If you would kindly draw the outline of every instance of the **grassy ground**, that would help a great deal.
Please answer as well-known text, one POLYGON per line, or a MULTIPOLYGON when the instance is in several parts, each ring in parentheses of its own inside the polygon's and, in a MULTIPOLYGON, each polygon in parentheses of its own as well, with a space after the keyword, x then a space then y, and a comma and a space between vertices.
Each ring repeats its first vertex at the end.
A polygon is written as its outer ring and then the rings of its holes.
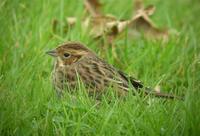
MULTIPOLYGON (((200 134, 200 73, 200 56, 199 52, 200 20, 198 20, 200 11, 200 2, 197 0, 164 0, 154 0, 146 1, 145 5, 151 3, 156 5, 157 10, 152 19, 160 26, 166 26, 178 30, 181 34, 177 37, 171 37, 168 43, 155 42, 143 39, 131 39, 123 38, 115 41, 117 54, 120 61, 114 59, 109 48, 105 53, 100 52, 100 47, 87 35, 80 31, 80 24, 66 35, 61 30, 55 35, 52 34, 52 26, 51 22, 54 17, 62 22, 66 16, 74 16, 81 17, 83 14, 83 4, 81 0, 34 0, 30 1, 24 0, 1 0, 0 3, 0 135, 96 135, 148 135, 152 136, 157 135, 196 135, 200 134), (141 98, 129 95, 125 101, 113 98, 109 105, 105 99, 98 107, 92 99, 80 94, 77 95, 78 100, 74 102, 66 96, 62 99, 58 99, 52 87, 50 76, 52 68, 52 59, 43 53, 49 49, 56 47, 58 44, 70 40, 74 40, 83 42, 107 60, 111 64, 140 79, 147 85, 154 86, 158 84, 164 87, 166 91, 181 95, 185 94, 185 101, 167 101, 155 98, 141 98)), ((105 5, 104 12, 113 14, 120 18, 128 18, 131 14, 132 5, 130 4, 131 0, 111 0, 108 2, 104 0, 105 5)))

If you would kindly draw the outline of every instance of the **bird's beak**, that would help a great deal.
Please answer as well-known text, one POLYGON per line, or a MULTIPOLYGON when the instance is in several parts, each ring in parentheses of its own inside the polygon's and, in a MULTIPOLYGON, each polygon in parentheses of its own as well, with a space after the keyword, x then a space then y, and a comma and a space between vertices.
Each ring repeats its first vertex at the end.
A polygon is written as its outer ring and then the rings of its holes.
POLYGON ((55 50, 51 50, 49 51, 48 51, 45 53, 51 56, 56 57, 59 55, 57 55, 57 51, 55 50))

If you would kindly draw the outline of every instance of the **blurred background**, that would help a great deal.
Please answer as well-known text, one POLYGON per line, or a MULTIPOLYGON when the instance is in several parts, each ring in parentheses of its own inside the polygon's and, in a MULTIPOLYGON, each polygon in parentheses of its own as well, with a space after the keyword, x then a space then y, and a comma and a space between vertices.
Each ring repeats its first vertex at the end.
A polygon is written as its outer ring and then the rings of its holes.
MULTIPOLYGON (((156 9, 153 14, 149 17, 156 27, 155 31, 168 30, 167 40, 158 39, 152 34, 150 39, 143 36, 146 32, 146 27, 144 27, 139 37, 129 36, 128 31, 133 28, 127 27, 122 34, 109 36, 103 35, 99 38, 94 38, 89 31, 92 27, 87 28, 84 24, 86 18, 91 16, 86 10, 83 0, 33 0, 29 1, 25 0, 0 0, 0 121, 0 135, 198 135, 200 132, 200 102, 199 100, 200 94, 199 90, 200 86, 200 57, 199 50, 200 22, 199 18, 200 8, 200 0, 143 0, 144 8, 153 5, 156 9), (66 41, 80 41, 93 50, 102 58, 111 64, 131 75, 142 80, 147 86, 158 86, 167 92, 185 96, 185 101, 168 101, 146 98, 142 99, 131 95, 124 103, 114 99, 110 104, 104 102, 98 107, 87 98, 81 99, 76 103, 72 103, 70 99, 58 99, 51 84, 51 73, 53 64, 53 60, 45 54, 46 51, 53 48, 66 41), (73 26, 69 25, 69 16, 72 20, 73 26), (75 17, 76 23, 73 23, 75 17)), ((115 21, 124 21, 132 19, 137 13, 135 9, 134 0, 100 0, 101 4, 101 13, 113 17, 115 21)))

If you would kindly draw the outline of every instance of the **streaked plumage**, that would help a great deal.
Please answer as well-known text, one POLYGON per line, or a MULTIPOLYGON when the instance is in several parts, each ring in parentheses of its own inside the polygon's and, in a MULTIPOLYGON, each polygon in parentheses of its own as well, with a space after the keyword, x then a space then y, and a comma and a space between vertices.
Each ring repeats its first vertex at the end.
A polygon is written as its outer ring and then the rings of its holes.
MULTIPOLYGON (((83 44, 75 42, 69 42, 61 45, 55 49, 46 53, 50 54, 49 55, 56 57, 54 68, 52 75, 53 79, 53 83, 55 87, 59 94, 63 91, 68 89, 72 90, 78 86, 78 81, 81 80, 88 89, 90 93, 101 93, 107 90, 108 87, 113 87, 117 92, 117 94, 121 95, 125 95, 129 89, 130 85, 136 89, 143 88, 143 84, 139 81, 133 78, 134 77, 129 77, 123 72, 117 69, 103 60, 101 59, 93 52, 85 46, 83 44)), ((160 97, 164 97, 173 98, 174 96, 166 94, 162 94, 148 91, 147 87, 145 93, 149 94, 150 93, 160 97)))

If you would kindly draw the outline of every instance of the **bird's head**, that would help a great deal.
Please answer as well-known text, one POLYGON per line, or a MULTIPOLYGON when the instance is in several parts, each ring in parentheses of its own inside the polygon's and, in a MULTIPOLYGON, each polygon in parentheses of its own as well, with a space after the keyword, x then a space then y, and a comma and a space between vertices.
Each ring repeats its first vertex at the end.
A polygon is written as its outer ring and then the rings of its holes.
POLYGON ((67 42, 69 43, 65 43, 52 50, 46 52, 47 54, 56 58, 60 66, 70 65, 78 61, 82 58, 88 55, 93 54, 92 51, 90 51, 87 47, 86 48, 83 44, 75 42, 67 42))

